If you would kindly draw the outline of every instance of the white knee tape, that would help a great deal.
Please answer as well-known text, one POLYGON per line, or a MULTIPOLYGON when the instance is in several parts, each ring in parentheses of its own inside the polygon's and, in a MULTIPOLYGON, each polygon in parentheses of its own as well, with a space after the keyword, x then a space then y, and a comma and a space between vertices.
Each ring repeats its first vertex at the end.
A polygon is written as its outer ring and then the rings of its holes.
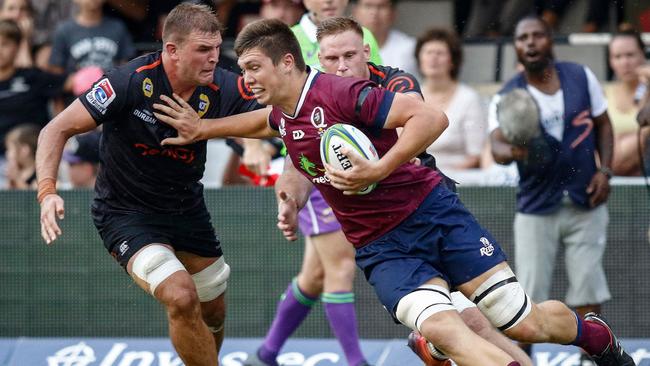
POLYGON ((427 318, 436 313, 448 310, 455 310, 450 298, 449 290, 441 286, 435 285, 423 285, 400 299, 396 311, 396 317, 400 322, 414 330, 420 331, 420 326, 427 318))
POLYGON ((491 322, 496 327, 502 332, 515 326, 529 314, 532 308, 530 300, 521 286, 517 281, 515 276, 511 269, 507 268, 500 271, 494 274, 482 284, 477 289, 470 298, 477 305, 480 310, 491 322))
POLYGON ((458 313, 462 313, 465 310, 469 308, 476 308, 477 306, 460 292, 461 291, 454 291, 449 295, 451 295, 451 299, 452 303, 458 312, 458 313))
POLYGON ((157 286, 174 273, 178 271, 184 271, 186 270, 182 263, 178 260, 172 250, 164 246, 158 245, 150 245, 141 250, 137 255, 132 266, 132 272, 139 278, 148 283, 152 296, 157 286))
POLYGON ((226 289, 230 272, 230 268, 222 256, 218 260, 198 273, 192 275, 200 301, 205 302, 213 300, 223 293, 226 289))

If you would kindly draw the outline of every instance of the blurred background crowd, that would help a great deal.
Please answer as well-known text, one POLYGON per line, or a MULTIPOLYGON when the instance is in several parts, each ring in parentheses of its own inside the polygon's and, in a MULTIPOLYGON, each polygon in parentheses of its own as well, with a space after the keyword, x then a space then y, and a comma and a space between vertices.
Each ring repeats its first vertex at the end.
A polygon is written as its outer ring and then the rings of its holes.
MULTIPOLYGON (((487 105, 492 95, 519 69, 512 45, 512 32, 517 20, 528 14, 538 14, 553 28, 558 58, 588 65, 604 88, 615 136, 614 173, 620 176, 639 176, 643 174, 643 147, 638 142, 636 117, 650 74, 646 65, 646 48, 640 35, 650 31, 650 1, 554 0, 402 0, 358 0, 347 3, 347 12, 375 35, 384 65, 398 67, 419 77, 425 100, 446 111, 450 120, 449 129, 427 150, 437 157, 439 166, 452 177, 465 184, 513 184, 516 180, 517 169, 495 165, 490 154, 487 105)), ((30 189, 35 187, 34 155, 39 129, 109 69, 134 57, 160 48, 161 27, 167 13, 181 1, 159 0, 0 0, 0 186, 6 189, 30 189)), ((225 40, 219 66, 238 72, 231 46, 238 31, 249 22, 261 18, 279 18, 291 25, 298 23, 307 9, 300 0, 205 0, 200 2, 212 6, 227 29, 223 35, 225 40)), ((74 138, 68 143, 60 171, 61 188, 92 188, 99 162, 98 149, 100 130, 74 138)), ((231 149, 222 141, 212 141, 203 183, 208 187, 237 184, 264 184, 269 181, 250 173, 240 162, 241 150, 231 149)))

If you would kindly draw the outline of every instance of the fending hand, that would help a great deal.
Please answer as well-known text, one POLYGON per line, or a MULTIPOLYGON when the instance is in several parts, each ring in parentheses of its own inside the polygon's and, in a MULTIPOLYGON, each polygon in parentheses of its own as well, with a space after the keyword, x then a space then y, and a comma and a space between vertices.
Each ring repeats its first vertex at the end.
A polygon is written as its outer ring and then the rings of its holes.
POLYGON ((193 143, 199 140, 199 136, 201 123, 201 119, 196 111, 184 100, 174 92, 173 99, 161 94, 160 99, 168 105, 154 103, 153 108, 157 111, 153 113, 157 119, 169 125, 178 131, 178 136, 164 139, 160 145, 185 145, 193 143))

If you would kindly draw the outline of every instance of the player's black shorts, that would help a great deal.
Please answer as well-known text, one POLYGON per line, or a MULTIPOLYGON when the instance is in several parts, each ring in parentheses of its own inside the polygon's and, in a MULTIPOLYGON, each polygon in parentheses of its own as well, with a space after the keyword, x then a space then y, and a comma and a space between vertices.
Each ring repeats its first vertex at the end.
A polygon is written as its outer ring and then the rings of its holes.
POLYGON ((167 244, 171 246, 177 251, 184 251, 204 257, 219 257, 223 255, 220 243, 212 226, 210 214, 204 206, 192 212, 181 215, 130 213, 114 212, 95 203, 91 209, 94 223, 104 243, 105 247, 125 270, 129 260, 139 249, 149 244, 156 243, 167 244))

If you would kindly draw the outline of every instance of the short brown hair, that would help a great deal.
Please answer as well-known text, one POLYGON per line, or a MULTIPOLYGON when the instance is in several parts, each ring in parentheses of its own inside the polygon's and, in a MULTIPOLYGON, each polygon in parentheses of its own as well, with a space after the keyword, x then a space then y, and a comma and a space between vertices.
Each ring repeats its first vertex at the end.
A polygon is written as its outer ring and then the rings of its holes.
POLYGON ((181 3, 175 7, 168 15, 163 26, 162 38, 163 42, 174 41, 180 44, 184 42, 188 34, 195 31, 204 33, 213 34, 222 32, 225 29, 218 19, 216 14, 208 5, 185 3, 181 3))
POLYGON ((457 80, 458 78, 463 60, 463 54, 461 42, 455 31, 443 28, 431 28, 418 37, 417 40, 415 50, 415 57, 419 67, 420 63, 420 52, 422 48, 427 42, 438 41, 445 43, 449 49, 452 65, 450 72, 450 75, 453 80, 457 80))
POLYGON ((263 19, 251 23, 244 27, 235 40, 234 49, 239 58, 244 52, 254 48, 258 48, 271 59, 274 65, 278 64, 284 55, 288 53, 294 57, 296 67, 301 71, 305 71, 306 67, 300 46, 295 36, 289 27, 281 21, 277 19, 263 19))
POLYGON ((319 43, 323 38, 327 36, 339 34, 348 31, 352 31, 358 34, 363 38, 363 30, 360 24, 351 18, 347 17, 333 17, 325 20, 318 26, 316 35, 319 43))
POLYGON ((0 20, 0 37, 4 37, 12 41, 16 44, 20 43, 22 39, 22 33, 19 27, 15 21, 9 19, 0 20))

